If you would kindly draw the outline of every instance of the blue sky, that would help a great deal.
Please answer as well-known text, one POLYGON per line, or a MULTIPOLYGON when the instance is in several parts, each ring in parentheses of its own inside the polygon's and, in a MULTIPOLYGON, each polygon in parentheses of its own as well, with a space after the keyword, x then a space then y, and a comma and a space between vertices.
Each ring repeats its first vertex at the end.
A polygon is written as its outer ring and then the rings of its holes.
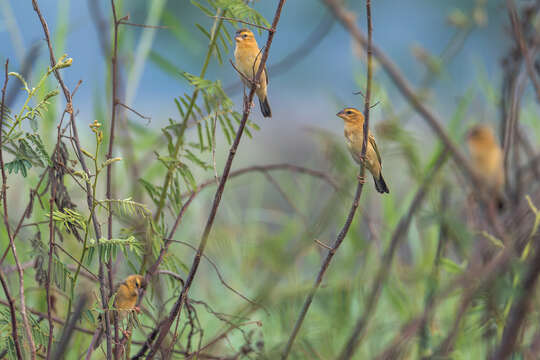
MULTIPOLYGON (((353 75, 363 71, 363 64, 354 56, 351 39, 339 24, 335 24, 330 32, 309 56, 285 73, 270 78, 270 99, 277 122, 325 125, 328 117, 333 116, 340 106, 359 104, 359 98, 351 93, 358 88, 353 75)), ((474 5, 475 1, 414 0, 408 1, 378 0, 373 2, 374 30, 374 41, 393 58, 410 81, 414 83, 424 74, 424 69, 412 55, 411 48, 416 44, 435 54, 439 54, 455 31, 445 19, 451 10, 458 8, 466 10, 474 5)), ((54 34, 60 31, 69 31, 63 50, 74 58, 73 66, 63 72, 71 89, 80 78, 84 82, 76 99, 82 119, 92 118, 92 103, 96 94, 102 94, 106 68, 98 45, 96 31, 90 19, 86 1, 52 0, 40 0, 39 4, 54 34), (63 24, 59 19, 69 19, 63 24)), ((451 111, 456 97, 475 84, 479 67, 484 68, 495 85, 499 80, 497 66, 509 42, 500 23, 508 21, 499 1, 490 0, 488 4, 488 25, 475 31, 466 41, 464 48, 449 66, 446 73, 435 88, 437 104, 442 111, 451 111)), ((29 1, 15 0, 1 0, 0 27, 0 58, 10 57, 11 69, 16 69, 21 52, 35 43, 41 43, 40 62, 42 69, 47 60, 41 27, 29 1), (11 9, 20 34, 9 30, 14 28, 7 19, 6 5, 11 9)), ((145 67, 134 103, 139 111, 154 118, 154 124, 161 124, 169 117, 178 118, 172 98, 188 90, 185 80, 164 73, 149 61, 145 67)), ((270 65, 280 60, 302 43, 323 17, 326 9, 320 2, 312 0, 290 0, 286 4, 269 60, 270 65)), ((199 74, 204 46, 195 46, 188 50, 165 29, 157 31, 153 49, 186 71, 199 74)), ((177 3, 169 1, 166 11, 179 18, 194 43, 204 43, 194 26, 196 22, 208 27, 212 20, 203 15, 186 0, 177 3)), ((236 80, 236 75, 228 63, 220 67, 214 60, 208 72, 209 79, 221 79, 225 86, 236 80)), ((139 0, 126 2, 123 14, 129 13, 133 22, 145 22, 147 1, 139 0)), ((143 30, 124 27, 129 39, 122 51, 134 49, 143 30)), ((272 18, 276 1, 255 2, 255 8, 268 19, 272 18)), ((380 70, 375 78, 382 82, 398 105, 402 100, 380 70)), ((365 26, 363 2, 351 1, 350 6, 357 14, 360 26, 365 26)), ((110 16, 109 1, 101 0, 100 4, 104 15, 110 16)), ((234 95, 235 102, 240 104, 239 97, 234 95)))

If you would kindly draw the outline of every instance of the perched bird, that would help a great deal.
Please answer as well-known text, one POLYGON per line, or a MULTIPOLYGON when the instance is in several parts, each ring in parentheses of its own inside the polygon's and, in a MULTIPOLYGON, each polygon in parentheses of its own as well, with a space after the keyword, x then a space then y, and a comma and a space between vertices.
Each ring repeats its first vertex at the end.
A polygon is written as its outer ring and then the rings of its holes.
MULTIPOLYGON (((136 274, 129 276, 121 283, 116 286, 114 304, 114 308, 118 313, 118 319, 120 320, 125 318, 132 311, 138 312, 141 310, 136 306, 140 294, 146 287, 146 282, 143 276, 136 274)), ((101 320, 100 325, 93 336, 96 337, 94 348, 95 349, 99 347, 104 332, 101 320)))
MULTIPOLYGON (((262 52, 259 48, 254 36, 253 32, 244 28, 237 31, 235 36, 236 46, 234 53, 236 63, 238 68, 242 73, 241 79, 246 86, 251 87, 251 85, 248 80, 254 79, 259 67, 262 56, 262 52)), ((256 90, 256 95, 258 96, 261 110, 264 117, 271 117, 272 115, 267 96, 268 75, 265 67, 260 78, 260 83, 256 90)))
POLYGON ((494 191, 496 203, 499 209, 502 209, 504 205, 504 191, 505 179, 503 163, 503 154, 502 150, 498 144, 493 131, 489 126, 483 124, 479 124, 470 129, 466 137, 467 142, 472 162, 472 166, 478 179, 488 187, 490 191, 494 191))
MULTIPOLYGON (((344 132, 348 148, 353 158, 358 164, 362 163, 361 155, 363 140, 363 131, 364 117, 361 111, 354 108, 345 108, 336 115, 345 121, 344 132)), ((367 160, 365 163, 366 168, 370 171, 373 176, 376 190, 380 193, 390 193, 382 175, 381 158, 374 138, 370 131, 368 139, 365 157, 367 160)))

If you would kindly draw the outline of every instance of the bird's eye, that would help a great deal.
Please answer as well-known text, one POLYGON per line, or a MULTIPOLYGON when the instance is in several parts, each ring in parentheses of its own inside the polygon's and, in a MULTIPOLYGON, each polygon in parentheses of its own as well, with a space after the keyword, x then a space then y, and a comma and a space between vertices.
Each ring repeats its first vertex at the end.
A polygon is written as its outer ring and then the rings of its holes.
POLYGON ((352 115, 352 111, 349 110, 347 111, 346 112, 347 115, 352 115))
POLYGON ((140 288, 140 284, 139 281, 135 281, 137 282, 135 283, 137 288, 140 288))
POLYGON ((248 35, 247 34, 243 34, 242 36, 244 39, 248 37, 248 35))

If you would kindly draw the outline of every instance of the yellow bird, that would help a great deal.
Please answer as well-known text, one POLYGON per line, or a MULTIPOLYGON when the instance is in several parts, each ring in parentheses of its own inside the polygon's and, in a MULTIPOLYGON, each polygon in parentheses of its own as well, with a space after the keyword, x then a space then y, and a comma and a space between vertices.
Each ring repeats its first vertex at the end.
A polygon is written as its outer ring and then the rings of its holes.
MULTIPOLYGON (((242 74, 241 79, 246 86, 251 87, 251 85, 247 79, 253 80, 258 70, 262 56, 262 52, 259 48, 255 38, 253 32, 244 28, 237 31, 235 36, 236 46, 234 53, 236 65, 242 74)), ((260 78, 260 83, 256 90, 256 95, 258 96, 261 110, 264 117, 271 117, 272 115, 270 106, 268 101, 267 92, 268 77, 266 68, 264 68, 260 78)))
MULTIPOLYGON (((116 286, 114 305, 114 309, 118 311, 118 319, 121 320, 125 318, 132 311, 140 312, 140 310, 137 306, 137 302, 141 292, 146 288, 146 281, 143 276, 137 274, 129 276, 121 283, 116 286)), ((94 349, 100 345, 104 331, 100 320, 100 325, 96 331, 95 335, 96 339, 94 349)))
MULTIPOLYGON (((336 115, 344 120, 344 132, 348 148, 353 158, 358 164, 362 163, 361 155, 363 140, 363 131, 364 117, 361 111, 354 108, 345 108, 336 115)), ((381 157, 379 152, 373 135, 369 132, 365 159, 367 159, 365 166, 373 176, 376 190, 380 193, 390 193, 382 175, 382 164, 381 157)))
POLYGON ((492 128, 487 125, 480 124, 471 128, 467 134, 466 138, 472 162, 472 166, 478 179, 489 187, 489 191, 495 191, 495 199, 499 208, 502 208, 504 204, 504 191, 505 179, 503 161, 503 152, 497 141, 492 128))

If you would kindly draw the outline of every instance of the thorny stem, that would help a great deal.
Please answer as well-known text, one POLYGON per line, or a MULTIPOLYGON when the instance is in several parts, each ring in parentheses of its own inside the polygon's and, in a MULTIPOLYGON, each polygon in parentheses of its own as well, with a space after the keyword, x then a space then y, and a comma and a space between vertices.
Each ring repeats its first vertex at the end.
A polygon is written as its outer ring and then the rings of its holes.
MULTIPOLYGON (((290 353, 295 340, 305 319, 314 297, 334 256, 347 234, 354 218, 358 207, 363 188, 364 182, 358 179, 356 193, 345 223, 333 244, 331 250, 329 250, 321 266, 313 286, 307 296, 293 330, 289 338, 281 357, 282 360, 286 360, 290 353)), ((361 152, 361 158, 365 158, 369 131, 370 99, 371 95, 372 77, 372 51, 371 53, 372 39, 371 10, 371 0, 366 0, 366 4, 368 28, 367 65, 367 70, 366 93, 364 99, 364 112, 365 120, 363 126, 363 140, 361 152)), ((360 178, 364 178, 365 168, 363 162, 360 167, 360 178)))
MULTIPOLYGON (((228 158, 223 171, 218 188, 216 191, 212 207, 202 235, 201 240, 184 286, 181 293, 173 307, 168 317, 161 326, 160 332, 146 359, 152 359, 167 335, 172 324, 177 315, 181 313, 181 309, 187 298, 187 294, 193 281, 199 265, 209 237, 227 180, 247 121, 251 110, 251 104, 255 94, 256 86, 254 83, 251 88, 247 99, 244 99, 244 109, 242 119, 236 134, 235 139, 230 149, 228 158)), ((272 24, 273 31, 268 33, 268 37, 260 63, 259 67, 253 81, 258 83, 269 55, 269 51, 284 4, 286 0, 280 0, 276 10, 272 24)))
MULTIPOLYGON (((5 94, 8 81, 8 68, 9 60, 6 60, 5 65, 5 77, 2 89, 2 96, 0 106, 0 165, 2 177, 2 202, 4 211, 3 218, 6 228, 19 275, 19 283, 21 298, 21 304, 24 326, 32 348, 32 357, 35 358, 35 348, 28 323, 26 312, 24 296, 23 272, 19 261, 16 254, 15 244, 11 236, 8 219, 6 195, 7 180, 4 167, 3 154, 3 140, 2 131, 4 122, 4 114, 5 94)), ((18 356, 22 359, 22 355, 17 331, 16 315, 14 301, 10 295, 8 286, 3 273, 0 268, 0 278, 4 292, 9 303, 11 316, 11 322, 12 334, 18 356)))

